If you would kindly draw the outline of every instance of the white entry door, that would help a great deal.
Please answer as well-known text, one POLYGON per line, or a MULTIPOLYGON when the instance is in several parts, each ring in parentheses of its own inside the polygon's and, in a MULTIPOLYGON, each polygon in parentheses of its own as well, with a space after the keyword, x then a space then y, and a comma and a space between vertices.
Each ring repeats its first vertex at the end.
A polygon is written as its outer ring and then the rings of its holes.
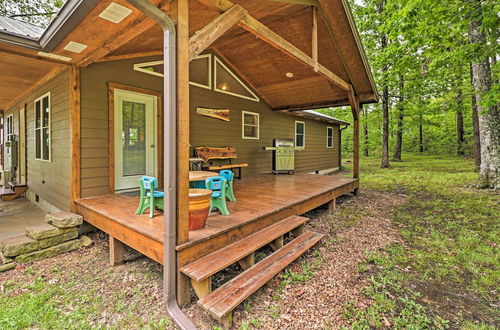
POLYGON ((152 176, 156 176, 156 115, 156 96, 120 90, 116 89, 114 93, 114 123, 115 159, 115 190, 120 190, 136 188, 139 186, 138 181, 141 176, 145 175, 152 176))

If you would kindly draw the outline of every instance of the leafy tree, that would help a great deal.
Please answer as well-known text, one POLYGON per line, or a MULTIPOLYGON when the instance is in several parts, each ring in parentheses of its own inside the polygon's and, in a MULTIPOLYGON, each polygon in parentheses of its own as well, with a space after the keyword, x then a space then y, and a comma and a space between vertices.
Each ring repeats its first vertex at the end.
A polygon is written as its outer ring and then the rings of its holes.
POLYGON ((39 26, 46 27, 58 11, 64 5, 65 0, 0 0, 0 15, 17 19, 39 26))

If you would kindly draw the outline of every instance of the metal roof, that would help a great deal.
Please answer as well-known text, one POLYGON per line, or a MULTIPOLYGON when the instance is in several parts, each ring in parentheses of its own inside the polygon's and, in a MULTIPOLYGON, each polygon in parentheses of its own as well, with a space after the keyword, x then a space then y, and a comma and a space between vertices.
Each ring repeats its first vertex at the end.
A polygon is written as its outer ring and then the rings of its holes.
POLYGON ((0 16, 0 31, 1 31, 37 40, 39 39, 45 30, 45 28, 34 25, 29 23, 4 16, 0 16))
POLYGON ((311 110, 303 110, 301 111, 296 111, 299 113, 307 114, 318 118, 319 119, 324 120, 322 121, 333 122, 342 125, 350 125, 350 123, 333 117, 328 115, 326 115, 317 111, 311 110))

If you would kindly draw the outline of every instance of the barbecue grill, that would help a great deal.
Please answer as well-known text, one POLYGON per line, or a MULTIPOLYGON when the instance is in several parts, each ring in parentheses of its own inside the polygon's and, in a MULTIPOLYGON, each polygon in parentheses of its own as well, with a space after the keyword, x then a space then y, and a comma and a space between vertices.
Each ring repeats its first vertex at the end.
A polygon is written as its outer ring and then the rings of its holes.
POLYGON ((293 174, 295 169, 295 150, 300 149, 295 147, 293 139, 284 139, 274 138, 272 147, 266 147, 263 149, 273 151, 272 173, 277 174, 284 172, 289 174, 293 174))

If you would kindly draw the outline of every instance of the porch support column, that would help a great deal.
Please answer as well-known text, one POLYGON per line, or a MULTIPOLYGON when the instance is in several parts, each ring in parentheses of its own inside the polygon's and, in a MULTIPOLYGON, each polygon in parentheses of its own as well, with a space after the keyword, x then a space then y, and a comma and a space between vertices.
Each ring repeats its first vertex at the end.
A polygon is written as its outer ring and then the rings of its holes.
POLYGON ((72 212, 76 212, 76 206, 75 201, 81 198, 80 166, 81 160, 80 156, 81 150, 81 143, 80 139, 81 131, 80 88, 80 68, 74 65, 70 67, 70 126, 70 162, 71 166, 70 175, 70 208, 72 212))
POLYGON ((350 85, 349 95, 349 100, 353 116, 354 121, 353 126, 353 169, 352 173, 354 178, 359 178, 359 120, 360 104, 359 97, 356 93, 352 85, 350 85))
MULTIPOLYGON (((177 245, 181 244, 189 241, 189 134, 189 109, 189 43, 188 0, 178 0, 177 15, 177 90, 177 197, 177 245)), ((177 282, 177 297, 179 305, 183 305, 189 302, 190 298, 190 290, 189 278, 178 271, 177 282)), ((177 263, 178 267, 182 266, 178 258, 177 263)))

